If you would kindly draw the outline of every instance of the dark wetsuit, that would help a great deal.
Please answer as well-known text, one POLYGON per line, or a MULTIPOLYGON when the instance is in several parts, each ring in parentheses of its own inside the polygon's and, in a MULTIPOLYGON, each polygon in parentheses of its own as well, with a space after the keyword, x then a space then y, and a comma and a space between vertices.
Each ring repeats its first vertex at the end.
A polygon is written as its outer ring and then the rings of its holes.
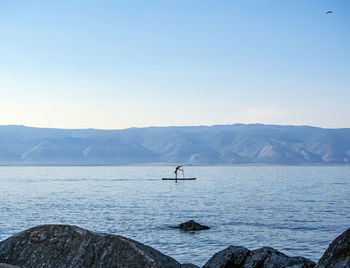
POLYGON ((175 175, 175 181, 177 181, 177 173, 179 170, 182 171, 184 170, 180 168, 183 166, 177 166, 174 171, 175 175))

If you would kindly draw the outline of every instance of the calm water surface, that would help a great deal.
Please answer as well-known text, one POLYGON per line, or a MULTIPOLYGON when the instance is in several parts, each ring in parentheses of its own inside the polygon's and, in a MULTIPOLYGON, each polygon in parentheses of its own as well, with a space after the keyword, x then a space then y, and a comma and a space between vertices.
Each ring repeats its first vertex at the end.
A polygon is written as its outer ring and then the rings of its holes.
POLYGON ((215 253, 231 245, 240 245, 253 249, 264 246, 271 246, 288 255, 300 255, 317 261, 334 238, 350 226, 350 166, 271 166, 185 167, 186 175, 198 177, 197 181, 173 182, 160 180, 165 176, 171 176, 173 167, 161 166, 122 166, 120 167, 0 167, 0 240, 39 224, 55 223, 76 225, 94 231, 123 235, 151 246, 181 262, 191 262, 201 266, 215 253), (170 227, 191 219, 209 226, 211 230, 194 233, 187 233, 170 227))

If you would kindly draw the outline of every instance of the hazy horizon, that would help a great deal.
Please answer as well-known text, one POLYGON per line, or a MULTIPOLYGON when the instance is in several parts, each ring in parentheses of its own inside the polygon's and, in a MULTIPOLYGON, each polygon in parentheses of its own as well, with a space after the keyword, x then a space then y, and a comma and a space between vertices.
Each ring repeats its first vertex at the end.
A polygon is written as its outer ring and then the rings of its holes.
POLYGON ((300 125, 287 124, 259 123, 260 122, 252 123, 241 123, 237 122, 239 123, 216 124, 206 125, 205 124, 199 125, 162 125, 164 126, 159 125, 139 126, 141 127, 136 126, 132 126, 123 128, 98 128, 88 127, 84 128, 80 128, 50 127, 45 127, 29 125, 17 124, 6 124, 0 125, 1 126, 15 126, 33 128, 41 128, 69 130, 90 130, 88 129, 95 130, 124 130, 136 128, 170 128, 175 127, 173 128, 180 127, 178 128, 185 127, 206 127, 223 126, 244 125, 253 125, 274 126, 282 126, 303 127, 308 127, 324 129, 349 129, 350 127, 324 127, 313 125, 304 125, 300 124, 300 125))

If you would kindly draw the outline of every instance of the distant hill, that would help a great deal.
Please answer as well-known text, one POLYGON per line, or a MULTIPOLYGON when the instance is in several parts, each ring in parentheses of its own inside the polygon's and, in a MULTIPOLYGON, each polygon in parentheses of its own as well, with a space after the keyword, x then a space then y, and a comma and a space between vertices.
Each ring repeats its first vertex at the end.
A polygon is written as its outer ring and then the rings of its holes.
POLYGON ((196 165, 213 164, 350 164, 350 129, 328 129, 306 126, 288 126, 253 124, 235 124, 229 125, 178 127, 163 127, 131 128, 122 130, 70 129, 57 129, 37 128, 13 125, 5 126, 0 126, 0 165, 117 165, 163 163, 179 163, 196 165))

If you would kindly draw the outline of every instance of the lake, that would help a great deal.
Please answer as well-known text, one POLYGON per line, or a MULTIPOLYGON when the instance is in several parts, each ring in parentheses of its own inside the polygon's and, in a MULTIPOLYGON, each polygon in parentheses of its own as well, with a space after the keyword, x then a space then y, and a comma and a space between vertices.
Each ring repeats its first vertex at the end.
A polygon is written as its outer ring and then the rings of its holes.
POLYGON ((350 166, 193 166, 185 167, 185 175, 189 177, 197 177, 197 181, 161 181, 162 177, 173 176, 172 171, 174 167, 166 166, 62 167, 18 167, 2 166, 0 170, 0 240, 31 227, 41 224, 67 224, 76 225, 93 231, 122 235, 151 246, 182 263, 187 262, 202 265, 215 253, 231 245, 238 245, 253 249, 268 245, 290 256, 298 255, 317 261, 331 242, 346 229, 350 226, 350 166), (170 227, 192 219, 212 229, 198 232, 185 232, 170 227))

